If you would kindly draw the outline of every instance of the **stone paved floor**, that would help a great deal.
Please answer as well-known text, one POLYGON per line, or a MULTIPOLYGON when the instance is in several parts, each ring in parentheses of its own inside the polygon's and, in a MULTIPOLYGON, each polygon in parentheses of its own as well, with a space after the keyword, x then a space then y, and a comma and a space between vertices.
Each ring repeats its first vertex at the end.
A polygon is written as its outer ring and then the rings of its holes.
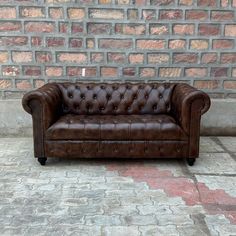
POLYGON ((202 137, 201 142, 201 153, 194 166, 189 168, 182 160, 168 160, 132 161, 114 161, 100 160, 94 161, 49 159, 45 167, 39 165, 33 157, 32 142, 30 138, 0 138, 0 235, 60 235, 75 235, 84 236, 109 235, 113 236, 160 235, 184 235, 189 236, 220 235, 224 236, 231 235, 236 235, 236 137, 202 137))

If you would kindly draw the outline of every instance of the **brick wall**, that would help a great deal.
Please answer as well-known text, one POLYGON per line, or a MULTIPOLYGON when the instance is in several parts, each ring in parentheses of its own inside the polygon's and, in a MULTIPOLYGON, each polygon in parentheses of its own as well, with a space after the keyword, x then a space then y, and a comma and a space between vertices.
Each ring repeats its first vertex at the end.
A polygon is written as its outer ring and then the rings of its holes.
POLYGON ((40 0, 36 1, 26 0, 11 1, 7 0, 0 0, 0 98, 18 98, 26 91, 42 85, 49 81, 79 80, 86 81, 90 80, 101 81, 120 80, 138 81, 142 80, 175 81, 184 81, 206 91, 213 97, 236 97, 236 52, 235 48, 236 28, 236 0, 82 0, 40 0))

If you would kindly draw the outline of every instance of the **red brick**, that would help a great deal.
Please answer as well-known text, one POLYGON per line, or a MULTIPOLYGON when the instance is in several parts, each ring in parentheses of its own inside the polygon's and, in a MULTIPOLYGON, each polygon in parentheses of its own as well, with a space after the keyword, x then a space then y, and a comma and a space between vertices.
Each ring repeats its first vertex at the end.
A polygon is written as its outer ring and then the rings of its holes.
POLYGON ((194 87, 195 87, 199 89, 209 89, 207 90, 217 89, 219 86, 219 81, 215 80, 210 80, 212 81, 206 80, 201 80, 197 81, 194 81, 194 87))
POLYGON ((6 51, 0 51, 0 63, 6 63, 8 61, 9 57, 8 52, 6 51))
POLYGON ((192 24, 176 24, 175 26, 174 24, 173 30, 174 34, 183 35, 192 35, 194 34, 195 26, 192 24))
POLYGON ((236 24, 232 25, 226 25, 225 28, 225 36, 229 36, 234 37, 236 36, 236 24))
POLYGON ((0 46, 20 46, 27 45, 28 41, 28 38, 23 36, 10 36, 6 37, 2 36, 1 38, 0 36, 0 46))
POLYGON ((129 60, 130 64, 143 64, 144 60, 144 54, 143 54, 131 53, 133 54, 129 54, 129 60))
POLYGON ((42 44, 42 38, 40 37, 32 37, 31 40, 31 45, 34 46, 41 46, 42 44))
POLYGON ((152 5, 161 6, 166 6, 173 5, 175 1, 173 0, 150 0, 150 4, 152 5))
POLYGON ((165 40, 153 40, 149 39, 143 40, 139 39, 141 40, 137 40, 137 48, 140 49, 146 49, 151 50, 164 49, 165 47, 165 40))
POLYGON ((221 54, 221 58, 220 62, 224 64, 232 63, 236 63, 236 53, 223 53, 221 54))
POLYGON ((110 23, 93 23, 91 22, 87 24, 88 33, 91 34, 95 35, 104 34, 110 34, 111 30, 111 28, 112 28, 110 23))
POLYGON ((207 76, 207 69, 205 68, 186 68, 185 71, 185 75, 188 77, 203 77, 207 76))
POLYGON ((139 14, 137 9, 128 9, 128 19, 131 20, 137 20, 138 18, 138 14, 139 14))
POLYGON ((0 90, 2 90, 7 89, 12 87, 12 83, 11 80, 4 79, 0 79, 0 90))
POLYGON ((135 35, 141 35, 145 34, 145 25, 143 24, 116 24, 115 27, 115 32, 120 34, 135 35))
POLYGON ((41 80, 34 80, 34 86, 35 88, 39 88, 43 86, 45 83, 45 81, 41 80))
POLYGON ((144 6, 148 5, 147 4, 147 0, 133 0, 135 1, 135 5, 144 6))
POLYGON ((159 17, 160 20, 174 20, 181 19, 183 18, 183 14, 182 10, 160 10, 159 17))
POLYGON ((41 52, 37 52, 35 53, 36 61, 39 63, 45 63, 52 62, 52 53, 50 52, 45 52, 39 51, 41 52))
POLYGON ((142 19, 147 20, 155 20, 156 18, 156 10, 150 10, 152 9, 148 10, 143 10, 142 13, 142 19))
MULTIPOLYGON (((59 25, 59 32, 62 33, 68 33, 69 29, 69 24, 68 23, 60 22, 59 25)), ((72 29, 72 33, 75 33, 73 32, 74 30, 74 29, 73 27, 72 29)), ((72 24, 72 27, 74 26, 74 24, 72 24)), ((82 28, 82 30, 81 33, 83 30, 82 28)))
POLYGON ((186 40, 176 39, 172 40, 170 40, 169 43, 169 48, 172 49, 184 49, 186 46, 186 40))
POLYGON ((181 5, 189 6, 193 5, 193 0, 180 0, 179 3, 181 5))
POLYGON ((169 32, 169 26, 165 24, 150 24, 150 34, 157 35, 161 35, 170 33, 169 32))
POLYGON ((136 72, 135 68, 133 67, 129 67, 127 68, 123 68, 123 76, 135 76, 136 72))
POLYGON ((187 10, 186 13, 186 19, 189 20, 206 20, 208 17, 208 12, 203 10, 187 10))
POLYGON ((19 66, 2 66, 2 75, 5 76, 18 76, 20 74, 20 70, 19 66))
POLYGON ((133 44, 131 39, 100 39, 99 42, 99 46, 100 48, 115 49, 113 48, 118 49, 127 49, 132 48, 132 44, 133 44))
POLYGON ((198 54, 194 53, 174 53, 173 56, 173 62, 176 63, 197 63, 198 58, 198 54))
POLYGON ((28 22, 26 23, 25 24, 25 29, 27 32, 44 33, 50 33, 54 32, 55 28, 55 25, 53 23, 47 22, 28 22))
POLYGON ((80 20, 84 18, 85 16, 85 10, 81 8, 69 8, 68 11, 68 15, 69 19, 78 19, 80 20))
POLYGON ((65 42, 65 39, 64 38, 50 37, 51 38, 46 38, 46 43, 47 47, 57 47, 64 46, 65 42))
POLYGON ((148 55, 148 63, 153 64, 161 64, 165 63, 164 64, 169 62, 170 57, 169 54, 165 53, 151 53, 149 54, 148 55))
POLYGON ((17 63, 23 63, 32 62, 33 58, 32 52, 28 51, 18 51, 16 52, 12 52, 12 60, 17 63))
MULTIPOLYGON (((120 5, 129 5, 130 1, 131 0, 117 0, 117 4, 120 5)), ((106 1, 107 0, 105 0, 105 1, 106 1)))
POLYGON ((212 24, 200 24, 199 27, 199 33, 200 35, 209 36, 219 35, 220 33, 220 25, 216 24, 218 25, 212 24))
POLYGON ((211 14, 211 18, 212 20, 221 21, 233 21, 234 19, 234 11, 212 11, 211 14))
POLYGON ((198 6, 217 6, 217 1, 219 0, 198 0, 198 6))
POLYGON ((106 77, 116 77, 118 72, 118 69, 115 67, 102 67, 101 70, 101 76, 106 77))
POLYGON ((214 77, 226 77, 228 72, 228 68, 222 67, 214 67, 212 68, 211 69, 211 73, 210 75, 214 77))
POLYGON ((90 8, 89 13, 90 18, 101 19, 124 19, 124 11, 120 9, 119 10, 115 9, 91 9, 90 8))
POLYGON ((76 76, 91 77, 95 77, 97 75, 97 71, 96 67, 79 67, 75 66, 73 67, 67 67, 67 75, 70 76, 76 76))
POLYGON ((97 53, 93 52, 95 53, 91 53, 91 63, 103 63, 104 61, 104 54, 102 53, 97 53))
POLYGON ((227 7, 229 4, 229 0, 221 0, 221 6, 223 7, 227 7))
POLYGON ((213 40, 213 49, 230 49, 234 48, 234 40, 226 39, 220 39, 218 40, 213 40))
POLYGON ((227 89, 234 89, 235 91, 236 87, 236 81, 224 81, 224 88, 227 89))
POLYGON ((0 32, 11 31, 21 31, 22 29, 22 27, 21 22, 10 22, 4 21, 3 23, 3 20, 0 24, 0 32))
POLYGON ((122 64, 126 62, 126 57, 125 53, 108 53, 108 62, 111 63, 117 63, 121 64, 122 62, 122 64))
POLYGON ((15 19, 16 17, 16 11, 15 7, 0 7, 0 19, 15 19))
POLYGON ((175 68, 167 67, 165 68, 160 68, 159 71, 159 76, 162 77, 180 77, 181 75, 181 73, 182 69, 180 68, 175 68))
POLYGON ((99 0, 99 4, 110 4, 111 2, 111 0, 99 0))
POLYGON ((191 49, 200 50, 208 49, 209 44, 208 40, 203 40, 200 39, 196 40, 191 40, 190 43, 190 47, 191 49))
POLYGON ((65 62, 82 63, 86 63, 87 61, 87 55, 85 53, 81 53, 67 52, 62 52, 58 54, 57 58, 58 62, 65 62))
POLYGON ((207 53, 203 54, 201 59, 201 63, 208 64, 212 63, 216 63, 217 59, 217 54, 215 53, 207 53))
POLYGON ((232 5, 234 7, 236 7, 236 0, 233 0, 232 5))
POLYGON ((41 75, 41 68, 38 66, 23 66, 22 69, 24 75, 31 76, 37 76, 41 75))
POLYGON ((51 67, 46 67, 46 70, 45 71, 47 76, 52 77, 58 77, 63 75, 63 68, 61 67, 55 67, 49 66, 51 67))
POLYGON ((79 38, 73 38, 69 39, 69 47, 75 48, 79 48, 83 47, 83 39, 79 38))
POLYGON ((49 14, 50 18, 55 19, 59 19, 64 17, 63 8, 50 8, 49 10, 49 14))
POLYGON ((20 10, 20 14, 22 17, 33 18, 40 18, 45 17, 44 8, 40 7, 21 7, 20 10))
POLYGON ((140 77, 145 78, 151 78, 156 76, 156 69, 154 68, 140 68, 140 73, 139 71, 140 77))
POLYGON ((92 38, 88 39, 87 37, 86 42, 86 48, 87 48, 91 49, 95 47, 95 39, 92 38))
POLYGON ((32 88, 32 83, 31 85, 30 81, 26 80, 16 80, 16 85, 17 89, 24 90, 28 90, 32 88))

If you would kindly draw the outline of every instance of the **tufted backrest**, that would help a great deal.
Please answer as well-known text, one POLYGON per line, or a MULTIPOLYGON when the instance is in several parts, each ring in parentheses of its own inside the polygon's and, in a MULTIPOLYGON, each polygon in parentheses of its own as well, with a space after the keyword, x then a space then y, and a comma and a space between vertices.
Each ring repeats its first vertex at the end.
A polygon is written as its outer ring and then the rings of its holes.
POLYGON ((58 85, 61 91, 63 98, 63 113, 86 114, 106 114, 110 115, 141 114, 152 114, 169 113, 171 109, 171 99, 172 91, 175 85, 172 83, 135 83, 137 84, 129 83, 111 83, 113 84, 105 83, 59 83, 58 85))

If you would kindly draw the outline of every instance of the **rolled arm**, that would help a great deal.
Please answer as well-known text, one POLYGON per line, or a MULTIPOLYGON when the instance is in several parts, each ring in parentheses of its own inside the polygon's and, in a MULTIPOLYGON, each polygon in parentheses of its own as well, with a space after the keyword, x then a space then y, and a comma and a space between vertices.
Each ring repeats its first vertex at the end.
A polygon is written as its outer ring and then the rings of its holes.
POLYGON ((42 119, 42 122, 45 129, 49 127, 58 117, 61 111, 61 93, 59 88, 56 83, 49 83, 36 90, 27 93, 23 96, 22 103, 24 109, 30 114, 40 114, 40 119, 42 119))
POLYGON ((189 134, 190 123, 190 119, 192 110, 192 105, 194 101, 195 105, 194 108, 199 116, 203 115, 206 111, 207 112, 210 107, 210 100, 209 96, 205 93, 187 84, 185 84, 179 83, 181 84, 177 84, 173 92, 172 99, 172 112, 173 114, 179 122, 185 132, 189 134))

